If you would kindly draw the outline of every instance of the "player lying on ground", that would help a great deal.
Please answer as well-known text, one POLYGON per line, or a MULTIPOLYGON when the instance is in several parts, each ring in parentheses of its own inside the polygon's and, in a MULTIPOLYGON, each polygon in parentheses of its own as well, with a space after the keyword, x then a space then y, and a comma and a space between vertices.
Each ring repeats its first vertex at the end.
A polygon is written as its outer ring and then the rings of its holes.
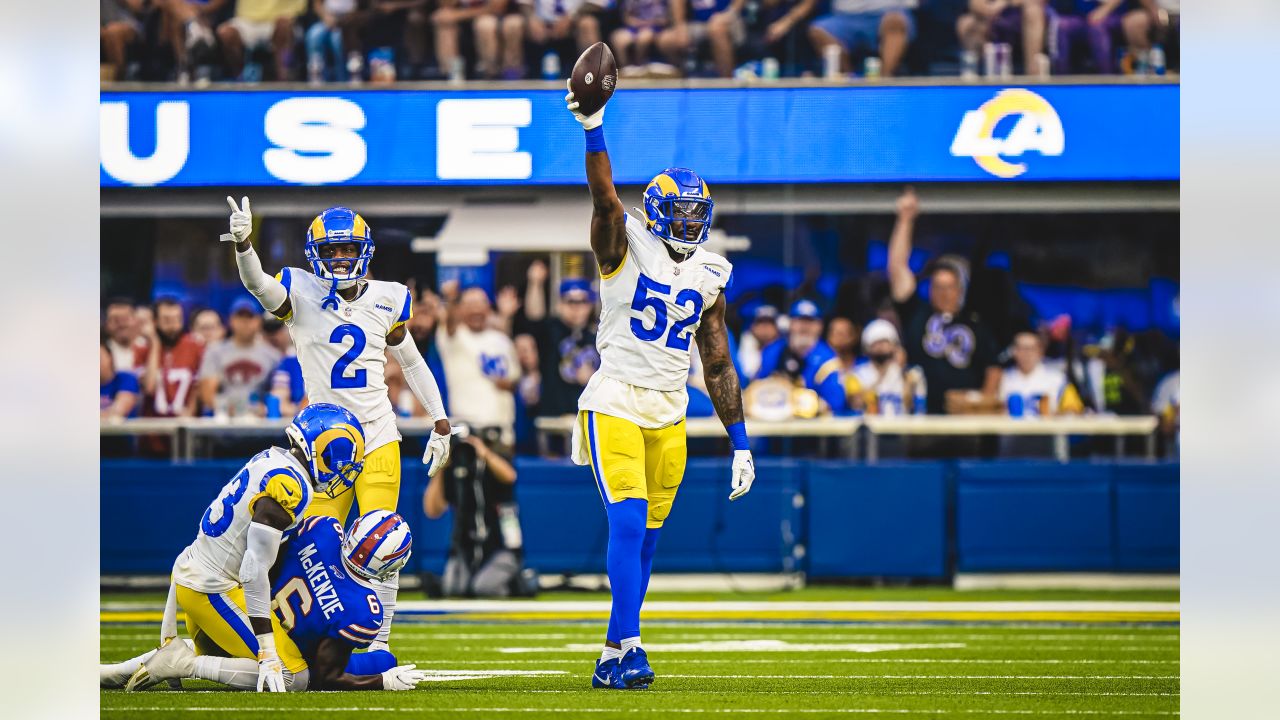
MULTIPOLYGON (((405 327, 412 313, 412 298, 407 287, 399 283, 365 279, 375 249, 371 229, 362 217, 345 207, 331 207, 316 217, 308 228, 304 253, 313 271, 285 267, 274 277, 266 274, 250 242, 252 216, 248 197, 238 207, 230 196, 230 232, 220 239, 235 244, 237 265, 242 282, 267 310, 286 323, 296 347, 309 400, 346 406, 362 422, 367 438, 367 463, 353 494, 315 501, 307 515, 328 515, 345 523, 354 498, 363 512, 378 509, 396 512, 400 480, 400 437, 384 377, 387 352, 402 366, 405 382, 435 422, 423 460, 430 476, 448 460, 450 429, 438 385, 405 327)), ((386 647, 395 605, 399 574, 393 574, 378 586, 387 621, 376 645, 386 647)))
MULTIPOLYGON (((323 402, 305 407, 286 429, 290 449, 272 447, 254 456, 224 488, 202 516, 196 538, 176 559, 161 634, 161 648, 172 643, 177 637, 176 613, 179 606, 186 613, 188 631, 197 654, 242 658, 257 662, 256 688, 284 692, 285 682, 272 631, 270 568, 275 564, 284 532, 299 524, 315 493, 334 499, 349 490, 362 470, 364 461, 364 435, 359 421, 346 409, 323 402)), ((120 664, 100 668, 103 687, 118 687, 141 671, 148 654, 120 664)))
MULTIPOLYGON (((311 517, 289 532, 278 563, 272 571, 273 631, 288 690, 410 690, 426 677, 412 665, 396 667, 396 658, 386 649, 353 654, 353 650, 365 650, 372 644, 384 619, 373 582, 400 570, 411 555, 412 537, 406 522, 398 515, 380 509, 360 516, 344 540, 341 526, 331 517, 311 517)), ((255 689, 256 669, 253 660, 198 655, 184 642, 170 642, 144 661, 130 682, 140 685, 191 678, 210 680, 243 690, 255 689)))
POLYGON ((711 225, 713 204, 707 186, 692 170, 669 168, 654 178, 643 193, 647 223, 626 214, 614 186, 602 128, 604 108, 589 117, 578 113, 571 86, 567 106, 586 131, 586 170, 593 206, 589 240, 599 266, 601 310, 597 340, 601 364, 579 398, 579 420, 574 429, 574 462, 591 465, 607 513, 609 528, 607 566, 612 594, 612 608, 603 651, 592 679, 593 688, 646 688, 655 678, 640 642, 640 609, 646 592, 659 532, 670 511, 686 466, 685 416, 691 340, 696 340, 703 365, 708 394, 732 441, 733 453, 730 501, 747 494, 755 477, 745 429, 739 383, 729 350, 723 293, 733 271, 729 261, 702 248, 711 225))

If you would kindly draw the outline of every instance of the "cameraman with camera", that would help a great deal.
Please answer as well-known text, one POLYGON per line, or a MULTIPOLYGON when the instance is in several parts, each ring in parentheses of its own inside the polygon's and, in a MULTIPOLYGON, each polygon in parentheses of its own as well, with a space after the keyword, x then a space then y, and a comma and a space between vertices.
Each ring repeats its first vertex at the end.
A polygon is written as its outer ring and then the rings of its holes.
POLYGON ((428 595, 483 597, 533 596, 536 592, 536 574, 523 568, 522 534, 514 494, 516 472, 501 442, 501 428, 482 428, 473 435, 464 425, 453 438, 450 459, 442 471, 432 476, 423 499, 425 513, 429 519, 438 519, 451 507, 454 511, 450 554, 441 580, 427 575, 423 581, 428 595))

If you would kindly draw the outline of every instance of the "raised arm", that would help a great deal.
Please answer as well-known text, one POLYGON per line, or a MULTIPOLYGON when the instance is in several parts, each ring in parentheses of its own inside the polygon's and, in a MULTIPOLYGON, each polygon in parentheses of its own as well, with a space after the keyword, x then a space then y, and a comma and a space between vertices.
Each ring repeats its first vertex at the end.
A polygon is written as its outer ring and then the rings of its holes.
POLYGON ((754 480, 754 468, 745 427, 741 392, 738 378, 729 348, 728 333, 724 320, 726 304, 722 293, 704 313, 696 335, 696 341, 704 369, 704 378, 708 395, 718 416, 728 432, 734 451, 730 501, 748 493, 754 480))
POLYGON ((586 131, 586 172, 593 205, 590 233, 590 243, 602 275, 609 275, 619 268, 624 260, 627 248, 625 227, 626 213, 613 183, 611 165, 605 145, 603 126, 604 107, 589 117, 577 112, 578 103, 574 99, 570 80, 569 92, 566 96, 567 107, 586 131))
POLYGON ((249 239, 252 231, 252 218, 249 200, 246 196, 242 198, 242 207, 238 207, 232 197, 227 197, 228 204, 232 212, 230 218, 230 232, 219 237, 221 241, 234 242, 236 249, 236 263, 241 280, 246 289, 257 298, 264 308, 280 319, 287 319, 292 311, 288 291, 282 282, 264 272, 260 261, 249 239))
POLYGON ((912 250, 912 237, 915 219, 918 214, 918 199, 913 189, 909 185, 897 201, 897 217, 890 240, 888 252, 888 270, 892 300, 896 302, 905 302, 916 292, 916 278, 909 265, 909 260, 912 250))

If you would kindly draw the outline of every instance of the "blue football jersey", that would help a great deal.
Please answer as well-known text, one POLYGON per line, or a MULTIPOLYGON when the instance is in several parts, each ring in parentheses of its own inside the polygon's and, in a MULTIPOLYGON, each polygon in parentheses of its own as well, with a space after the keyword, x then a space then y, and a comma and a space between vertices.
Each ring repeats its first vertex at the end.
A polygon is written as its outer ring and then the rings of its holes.
POLYGON ((330 517, 314 517, 306 520, 285 536, 280 571, 273 585, 272 611, 306 659, 312 658, 321 639, 328 637, 350 644, 356 649, 365 649, 376 637, 383 619, 383 613, 375 591, 370 585, 348 574, 342 563, 342 530, 337 520, 330 517))

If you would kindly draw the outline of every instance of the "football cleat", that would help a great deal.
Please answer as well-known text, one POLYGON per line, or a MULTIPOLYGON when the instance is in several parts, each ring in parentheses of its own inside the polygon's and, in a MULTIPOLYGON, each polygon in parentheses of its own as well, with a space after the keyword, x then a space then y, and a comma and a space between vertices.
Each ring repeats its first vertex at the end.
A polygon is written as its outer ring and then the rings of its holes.
POLYGON ((126 692, 145 690, 161 682, 179 680, 190 676, 194 670, 196 656, 191 647, 178 638, 171 638, 129 678, 124 688, 126 692))
POLYGON ((654 672, 647 660, 647 655, 641 647, 635 647, 625 654, 620 662, 620 678, 623 685, 626 689, 645 689, 652 683, 655 678, 654 672))
POLYGON ((619 659, 614 658, 606 661, 597 659, 596 666, 591 683, 593 689, 626 689, 621 680, 619 659))

